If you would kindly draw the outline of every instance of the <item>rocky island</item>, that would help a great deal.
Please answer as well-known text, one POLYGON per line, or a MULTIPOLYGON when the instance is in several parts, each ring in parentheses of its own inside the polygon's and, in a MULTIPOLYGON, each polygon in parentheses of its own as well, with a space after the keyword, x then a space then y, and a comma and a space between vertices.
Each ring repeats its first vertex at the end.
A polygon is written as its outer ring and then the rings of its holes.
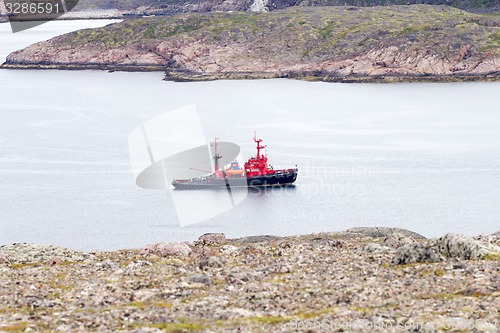
POLYGON ((52 331, 63 332, 114 332, 118 331, 141 332, 393 332, 497 332, 499 328, 500 290, 500 233, 472 238, 451 234, 432 240, 406 230, 391 228, 355 228, 342 232, 289 237, 262 236, 228 239, 222 234, 205 234, 196 241, 153 244, 142 249, 84 253, 63 248, 26 244, 0 245, 0 332, 52 331))
POLYGON ((500 76, 500 18, 495 15, 475 14, 448 6, 410 5, 405 6, 353 7, 295 7, 259 13, 237 12, 190 13, 170 16, 130 19, 101 28, 81 30, 38 43, 9 55, 2 68, 97 69, 139 71, 166 71, 166 79, 179 81, 242 78, 292 78, 343 82, 404 81, 417 81, 498 80, 500 76))

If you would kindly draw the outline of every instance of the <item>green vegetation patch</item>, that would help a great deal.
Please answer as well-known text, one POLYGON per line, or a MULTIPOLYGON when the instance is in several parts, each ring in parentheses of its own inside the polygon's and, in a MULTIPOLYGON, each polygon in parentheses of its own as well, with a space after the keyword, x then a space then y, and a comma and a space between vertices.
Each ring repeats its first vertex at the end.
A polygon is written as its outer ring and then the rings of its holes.
POLYGON ((486 255, 482 258, 483 260, 500 261, 500 253, 491 253, 486 255))
POLYGON ((156 328, 164 331, 168 333, 194 332, 198 332, 204 330, 207 326, 197 323, 180 322, 178 323, 156 323, 150 324, 136 325, 136 327, 145 327, 156 328))
MULTIPOLYGON (((127 20, 101 28, 81 30, 56 39, 53 43, 66 45, 108 49, 132 45, 142 48, 152 47, 162 41, 171 41, 174 45, 195 40, 205 45, 219 45, 225 47, 229 45, 248 45, 254 52, 250 56, 265 59, 271 63, 290 64, 307 61, 343 60, 366 53, 374 49, 381 49, 393 46, 411 51, 432 52, 439 56, 455 59, 460 49, 467 45, 472 45, 471 54, 500 53, 500 20, 498 16, 473 14, 455 8, 444 6, 412 5, 408 6, 374 7, 313 7, 301 8, 295 7, 268 13, 250 13, 244 12, 226 13, 222 12, 185 14, 166 17, 152 17, 127 20)), ((245 61, 248 54, 241 58, 236 53, 234 61, 245 61)))
POLYGON ((17 322, 19 323, 9 324, 11 325, 0 326, 0 331, 3 332, 23 332, 27 329, 28 325, 28 323, 26 322, 17 322))
POLYGON ((12 264, 9 266, 13 269, 21 269, 31 267, 38 267, 43 265, 40 263, 20 263, 18 264, 12 264))

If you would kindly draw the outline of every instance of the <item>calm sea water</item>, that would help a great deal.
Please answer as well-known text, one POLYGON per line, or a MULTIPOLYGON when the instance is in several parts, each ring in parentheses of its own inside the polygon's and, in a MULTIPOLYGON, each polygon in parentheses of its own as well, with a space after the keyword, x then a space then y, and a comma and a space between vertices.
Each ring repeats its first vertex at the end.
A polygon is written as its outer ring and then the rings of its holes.
MULTIPOLYGON (((224 81, 197 83, 162 82, 162 73, 110 73, 95 71, 0 71, 0 244, 30 242, 60 245, 80 249, 112 249, 138 247, 154 242, 195 239, 204 232, 223 232, 232 237, 261 234, 286 235, 338 230, 359 226, 383 226, 407 228, 430 237, 455 232, 471 235, 494 232, 500 229, 500 116, 499 83, 407 84, 333 84, 280 80, 224 81), (197 105, 206 135, 237 143, 253 154, 252 136, 255 129, 268 145, 269 158, 275 166, 299 165, 299 176, 296 188, 252 193, 235 209, 196 225, 180 228, 171 191, 143 189, 135 186, 128 155, 128 135, 143 122, 169 111, 191 104, 197 105)), ((0 62, 10 52, 36 41, 79 28, 103 25, 110 21, 51 22, 19 34, 10 33, 8 24, 0 24, 0 62)), ((217 202, 217 193, 206 192, 207 202, 217 202)))

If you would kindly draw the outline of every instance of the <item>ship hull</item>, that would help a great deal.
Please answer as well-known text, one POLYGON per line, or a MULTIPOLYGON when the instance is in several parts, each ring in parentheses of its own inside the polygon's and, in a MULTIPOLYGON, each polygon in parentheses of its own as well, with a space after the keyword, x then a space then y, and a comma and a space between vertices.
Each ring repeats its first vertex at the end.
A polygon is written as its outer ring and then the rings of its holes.
POLYGON ((206 189, 222 189, 244 187, 255 187, 278 186, 289 186, 293 184, 297 177, 298 171, 297 169, 293 169, 282 172, 277 172, 270 175, 264 175, 246 178, 247 177, 229 178, 217 179, 215 178, 203 180, 175 180, 171 183, 176 189, 183 190, 206 189))

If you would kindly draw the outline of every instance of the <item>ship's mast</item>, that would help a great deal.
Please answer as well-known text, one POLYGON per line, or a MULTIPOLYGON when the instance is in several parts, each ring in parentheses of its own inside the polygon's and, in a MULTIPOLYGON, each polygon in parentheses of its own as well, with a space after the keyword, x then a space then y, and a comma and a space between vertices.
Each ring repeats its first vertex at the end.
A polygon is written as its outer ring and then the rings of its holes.
POLYGON ((218 178, 220 174, 219 170, 218 161, 218 160, 222 158, 222 156, 218 153, 217 149, 218 145, 217 140, 218 139, 216 136, 213 144, 214 148, 214 157, 213 155, 214 162, 215 174, 218 178))
POLYGON ((265 148, 268 146, 266 145, 260 145, 260 143, 264 140, 260 139, 258 139, 256 138, 256 134, 254 131, 254 140, 257 144, 257 159, 260 159, 260 150, 265 148))

